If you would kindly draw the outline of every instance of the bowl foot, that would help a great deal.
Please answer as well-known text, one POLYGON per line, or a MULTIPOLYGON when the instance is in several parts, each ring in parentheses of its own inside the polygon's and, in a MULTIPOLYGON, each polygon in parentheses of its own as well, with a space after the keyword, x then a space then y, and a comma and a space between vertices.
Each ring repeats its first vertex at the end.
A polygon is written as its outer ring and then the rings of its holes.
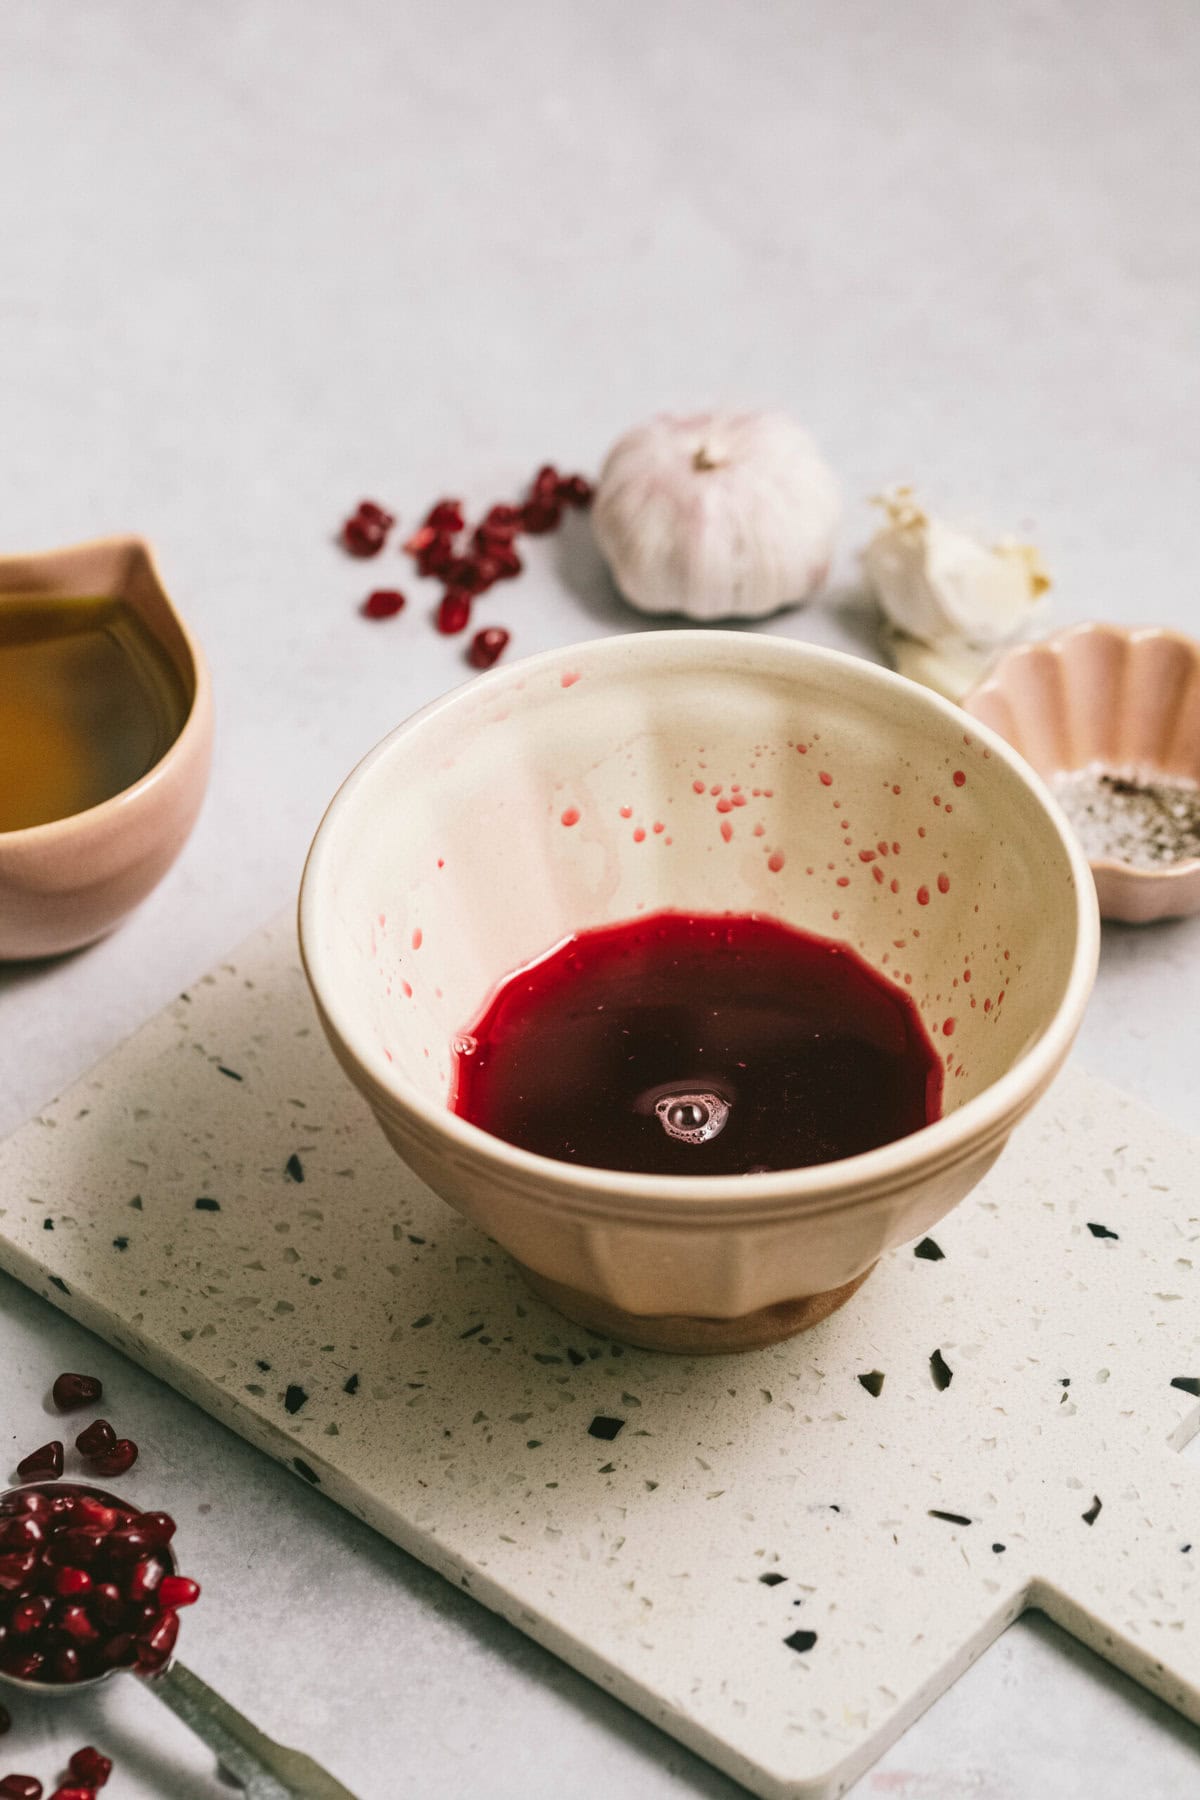
POLYGON ((749 1351, 783 1341, 821 1322, 844 1304, 871 1274, 874 1264, 851 1282, 827 1292, 785 1301, 730 1319, 683 1315, 641 1315, 630 1313, 597 1297, 544 1276, 518 1262, 521 1273, 534 1293, 575 1322, 626 1344, 651 1350, 690 1355, 714 1355, 749 1351))

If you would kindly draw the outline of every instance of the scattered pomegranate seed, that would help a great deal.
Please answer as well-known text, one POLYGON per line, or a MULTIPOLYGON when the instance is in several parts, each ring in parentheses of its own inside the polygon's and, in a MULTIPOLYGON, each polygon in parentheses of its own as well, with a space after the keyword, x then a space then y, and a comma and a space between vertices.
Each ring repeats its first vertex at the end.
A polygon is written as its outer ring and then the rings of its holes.
POLYGON ((499 531, 511 534, 520 528, 521 521, 519 508, 505 504, 498 504, 491 507, 485 516, 480 529, 490 531, 499 531))
POLYGON ((56 1787, 49 1800, 95 1800, 96 1789, 92 1786, 72 1783, 56 1787))
POLYGON ((28 1455, 17 1464, 17 1472, 22 1480, 27 1481, 58 1479, 62 1475, 64 1450, 61 1441, 53 1440, 28 1455))
POLYGON ((160 1583, 157 1591, 160 1604, 165 1608, 176 1609, 194 1604, 200 1596, 201 1591, 200 1584, 184 1576, 165 1575, 160 1583))
POLYGON ((113 1764, 111 1759, 103 1755, 94 1746, 85 1746, 72 1755, 68 1765, 72 1775, 82 1782, 94 1788, 99 1788, 106 1784, 112 1771, 113 1764))
POLYGON ((557 499, 552 498, 548 500, 536 497, 522 505, 522 520, 523 528, 532 535, 540 535, 550 532, 558 525, 561 515, 561 509, 557 499))
POLYGON ((364 601, 360 609, 364 616, 371 619, 383 619, 393 616, 402 610, 406 603, 404 594, 397 590, 374 590, 364 601))
POLYGON ((426 516, 425 525, 440 534, 453 535, 464 530, 464 517, 461 500, 455 499, 443 499, 434 505, 426 516))
POLYGON ((102 1396, 102 1383, 98 1378, 76 1373, 63 1373, 58 1376, 53 1384, 52 1395, 56 1407, 63 1412, 78 1410, 98 1402, 102 1396))
POLYGON ((438 631, 446 635, 461 633, 469 623, 471 608, 471 596, 467 593, 451 589, 445 594, 437 609, 436 624, 438 631))
POLYGON ((506 629, 499 627, 489 627, 476 633, 468 650, 468 660, 472 667, 482 670, 492 667, 500 657, 510 641, 510 634, 506 629))
POLYGON ((547 464, 540 468, 534 478, 531 488, 531 495, 536 498, 549 501, 557 497, 561 478, 555 466, 547 464))
POLYGON ((573 475, 560 481, 556 490, 557 498, 564 503, 578 509, 585 508, 590 505, 593 497, 593 488, 591 483, 582 475, 573 475))
POLYGON ((119 1476, 132 1467, 138 1456, 138 1446, 131 1439, 118 1439, 111 1451, 95 1459, 93 1466, 96 1473, 106 1477, 119 1476))
POLYGON ((95 1457, 111 1451, 117 1441, 115 1431, 110 1422, 102 1418, 98 1418, 82 1431, 75 1440, 76 1448, 85 1457, 95 1457))
POLYGON ((356 514, 345 522, 342 531, 342 543, 349 553, 357 557, 366 558, 378 554, 383 548, 387 533, 382 526, 356 514))
POLYGON ((375 526, 385 532, 389 531, 395 523, 395 517, 376 503, 364 499, 359 505, 356 515, 368 524, 375 526))
POLYGON ((0 1779, 0 1800, 41 1800, 44 1792, 42 1783, 36 1777, 20 1774, 10 1774, 0 1779))

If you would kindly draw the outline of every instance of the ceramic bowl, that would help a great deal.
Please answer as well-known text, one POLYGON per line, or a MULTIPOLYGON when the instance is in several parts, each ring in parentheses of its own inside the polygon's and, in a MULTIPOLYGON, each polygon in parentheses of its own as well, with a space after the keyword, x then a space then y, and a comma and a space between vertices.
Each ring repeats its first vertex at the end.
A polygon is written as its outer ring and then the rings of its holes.
POLYGON ((102 803, 66 817, 23 829, 0 831, 0 960, 42 957, 78 948, 104 935, 149 894, 174 861, 194 824, 206 786, 211 757, 212 708, 209 678, 201 652, 167 596, 150 547, 138 538, 118 536, 49 553, 0 558, 0 607, 17 595, 123 597, 136 611, 174 663, 191 698, 190 711, 178 736, 157 763, 138 781, 102 803))
MULTIPOLYGON (((1128 629, 1104 623, 1088 623, 1008 651, 962 702, 965 710, 1000 733, 1045 778, 1091 766, 1144 780, 1158 776, 1200 783, 1200 643, 1165 628, 1128 629)), ((1091 863, 1102 917, 1135 924, 1200 911, 1200 859, 1193 858, 1154 868, 1140 868, 1115 858, 1094 858, 1091 863)))
POLYGON ((1099 926, 1087 863, 1041 782, 1003 741, 927 690, 855 658, 770 636, 685 630, 596 641, 503 668, 447 696, 392 733, 361 763, 332 802, 311 849, 300 895, 300 943, 329 1043, 404 1161, 516 1257, 533 1288, 573 1319, 639 1345, 692 1352, 748 1348, 791 1335, 840 1306, 887 1248, 925 1232, 981 1178, 1067 1054, 1094 978, 1099 926), (563 1164, 505 1144, 448 1110, 454 1038, 474 1021, 498 980, 574 931, 664 909, 766 914, 847 943, 913 997, 946 1062, 946 1116, 884 1148, 823 1166, 741 1177, 649 1177, 563 1164), (727 797, 736 783, 747 804, 722 810, 717 784, 727 797))

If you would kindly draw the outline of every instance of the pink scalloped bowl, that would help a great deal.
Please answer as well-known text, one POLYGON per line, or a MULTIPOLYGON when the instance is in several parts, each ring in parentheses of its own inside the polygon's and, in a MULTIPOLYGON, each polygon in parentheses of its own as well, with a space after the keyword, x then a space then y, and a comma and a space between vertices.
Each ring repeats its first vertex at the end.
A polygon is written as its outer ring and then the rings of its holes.
MULTIPOLYGON (((1200 643, 1168 628, 1126 628, 1104 623, 1087 623, 1008 651, 961 703, 966 711, 1004 737, 1044 779, 1093 766, 1139 777, 1200 782, 1200 643)), ((1200 912, 1200 858, 1190 858, 1150 869, 1113 858, 1093 858, 1090 862, 1102 917, 1132 924, 1200 912)))

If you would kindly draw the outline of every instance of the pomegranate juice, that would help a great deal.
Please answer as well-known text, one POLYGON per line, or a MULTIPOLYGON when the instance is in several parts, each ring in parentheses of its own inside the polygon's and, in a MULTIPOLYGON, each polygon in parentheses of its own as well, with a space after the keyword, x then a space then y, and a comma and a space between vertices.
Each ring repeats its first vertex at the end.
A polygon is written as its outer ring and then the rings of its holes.
POLYGON ((666 914, 580 933, 504 981, 471 1032, 458 1040, 452 1110, 489 1132, 529 1151, 567 1162, 649 1174, 728 1175, 787 1169, 849 1157, 906 1135, 941 1116, 941 1066, 912 1002, 846 947, 766 918, 666 914))

